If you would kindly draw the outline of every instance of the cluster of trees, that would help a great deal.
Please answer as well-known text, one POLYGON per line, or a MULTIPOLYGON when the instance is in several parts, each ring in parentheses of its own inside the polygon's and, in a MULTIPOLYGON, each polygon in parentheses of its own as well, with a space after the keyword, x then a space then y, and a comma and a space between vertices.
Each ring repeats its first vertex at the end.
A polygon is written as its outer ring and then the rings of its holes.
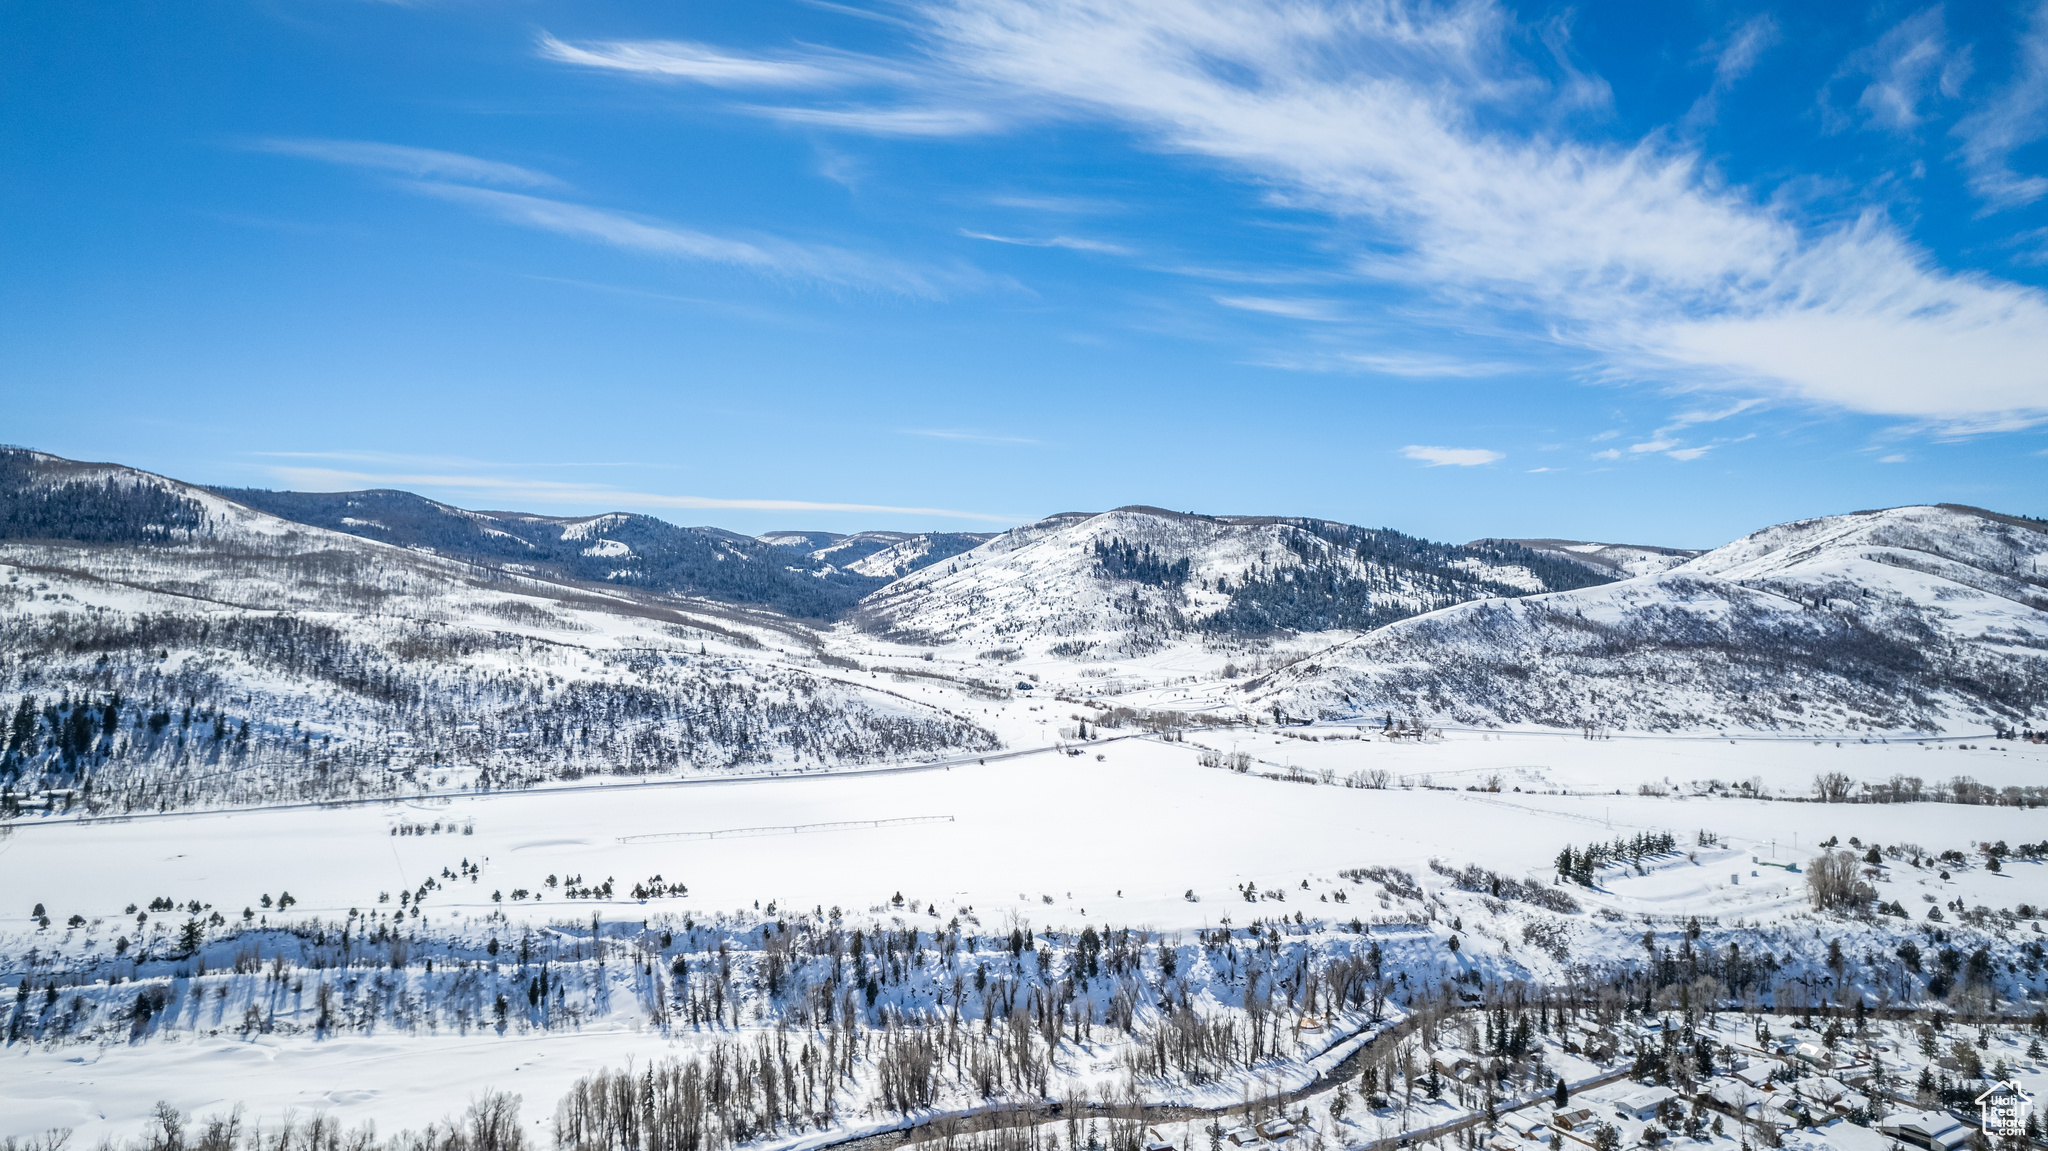
POLYGON ((1861 861, 1855 853, 1845 850, 1825 851, 1810 861, 1806 871, 1806 882, 1814 908, 1825 911, 1864 907, 1876 896, 1875 888, 1860 878, 1861 861))
POLYGON ((602 679, 557 680, 545 670, 559 653, 522 636, 419 621, 389 639, 288 615, 209 616, 107 614, 21 617, 4 645, 24 692, 6 721, 4 753, 0 753, 0 813, 19 810, 29 792, 66 788, 91 812, 149 810, 206 803, 377 797, 447 778, 499 788, 596 772, 662 773, 767 762, 779 756, 827 762, 866 762, 933 752, 992 750, 994 734, 962 718, 874 711, 845 687, 792 670, 678 652, 595 653, 619 673, 602 679), (484 653, 505 654, 511 670, 476 661, 484 653), (267 674, 261 687, 245 678, 251 666, 267 674))
POLYGON ((1286 521, 1295 529, 1285 540, 1297 563, 1256 566, 1238 582, 1218 581, 1217 590, 1231 594, 1231 604, 1202 622, 1207 631, 1223 633, 1262 633, 1277 630, 1314 631, 1340 628, 1364 631, 1462 602, 1487 597, 1515 597, 1611 582, 1610 578, 1580 565, 1544 556, 1517 545, 1492 540, 1463 547, 1434 543, 1387 529, 1366 529, 1314 520, 1286 521), (1490 577, 1490 565, 1526 568, 1540 583, 1536 589, 1490 577))
MULTIPOLYGON (((0 753, 0 782, 18 774, 23 764, 47 750, 53 754, 61 771, 75 774, 80 763, 106 751, 121 728, 123 702, 118 690, 96 704, 88 699, 73 700, 66 697, 41 703, 32 694, 21 697, 6 728, 4 753, 0 753)), ((169 722, 169 714, 160 712, 149 716, 158 731, 169 722)))
POLYGON ((1645 858, 1677 850, 1677 837, 1670 832, 1643 832, 1630 837, 1618 838, 1610 843, 1595 843, 1578 850, 1567 844, 1554 862, 1560 878, 1588 887, 1594 886, 1594 877, 1598 870, 1610 863, 1625 861, 1638 864, 1645 858))
POLYGON ((1877 803, 1944 802, 1968 805, 2032 807, 2048 806, 2048 786, 2034 785, 1995 786, 1984 784, 1967 775, 1958 775, 1946 781, 1937 780, 1930 784, 1920 776, 1896 774, 1884 781, 1867 781, 1858 785, 1843 772, 1825 772, 1815 776, 1811 788, 1815 800, 1831 803, 1877 803))
MULTIPOLYGON (((136 946, 22 979, 8 1020, 13 1038, 44 1039, 118 1033, 129 1039, 186 1027, 328 1032, 380 1027, 409 1031, 558 1028, 618 1010, 639 1012, 659 1026, 727 1029, 765 1018, 860 1038, 860 1057, 881 1066, 901 1054, 903 1073, 936 1050, 939 1080, 901 1079, 897 1098, 919 1099, 969 1083, 978 1095, 1043 1091, 1054 1062, 1104 1029, 1162 1072, 1203 1079, 1293 1053, 1296 1037, 1289 1022, 1304 1012, 1382 1011, 1392 987, 1377 944, 1365 935, 1323 935, 1282 922, 1209 933, 1195 946, 1124 927, 1036 933, 1024 924, 985 937, 957 919, 945 927, 844 928, 824 913, 721 928, 669 917, 631 926, 564 925, 507 940, 438 934, 405 913, 425 889, 400 895, 400 909, 263 927, 222 921, 136 923, 136 946), (1220 1016, 1212 995, 1232 1004, 1220 1016)), ((826 1068, 852 1058, 835 1046, 826 1068)))
POLYGON ((1433 858, 1429 863, 1433 871, 1448 878, 1454 886, 1461 890, 1488 895, 1495 899, 1527 902, 1559 913, 1572 914, 1582 911, 1581 905, 1569 895, 1552 887, 1527 882, 1504 876, 1476 865, 1468 865, 1461 869, 1455 869, 1433 858))
POLYGON ((0 447, 0 540, 65 540, 93 544, 158 545, 203 532, 207 526, 206 509, 197 501, 177 494, 137 472, 127 479, 104 474, 107 469, 60 460, 18 448, 0 447))
POLYGON ((1097 573, 1105 579, 1124 580, 1155 586, 1176 588, 1185 584, 1190 574, 1191 562, 1188 556, 1170 562, 1159 556, 1149 543, 1131 544, 1119 537, 1109 541, 1096 540, 1092 547, 1097 573))
MULTIPOLYGON (((200 1118, 186 1114, 166 1101, 157 1102, 145 1133, 130 1141, 104 1139, 97 1145, 100 1151, 385 1151, 526 1151, 529 1145, 519 1120, 520 1096, 490 1089, 473 1099, 460 1117, 450 1117, 418 1131, 404 1130, 380 1139, 372 1123, 348 1129, 318 1111, 302 1122, 289 1110, 273 1126, 249 1120, 240 1104, 227 1113, 200 1118)), ((37 1136, 0 1136, 0 1151, 66 1151, 72 1131, 59 1128, 37 1136)))
MULTIPOLYGON (((221 1030, 541 1030, 579 1026, 606 1012, 639 1011, 652 1025, 722 1033, 692 1054, 629 1074, 606 1071, 577 1081, 555 1112, 557 1146, 625 1151, 654 1146, 712 1151, 825 1128, 864 1108, 904 1114, 966 1104, 1035 1105, 1056 1098, 1060 1078, 1111 1049, 1134 1100, 1137 1083, 1208 1083, 1300 1055, 1299 1022, 1381 1019, 1390 996, 1403 1001, 1402 1023, 1364 1054, 1355 1079, 1340 1084, 1332 1114, 1358 1099, 1381 1111, 1449 1094, 1471 1108, 1556 1087, 1537 1040, 1550 1035, 1598 1060, 1631 1059, 1633 1076, 1692 1091, 1725 1054, 1698 1025, 1706 1014, 1738 1005, 1814 1016, 1827 1002, 1887 1005, 1881 967, 1896 964, 1929 976, 1927 988, 1963 1010, 1982 1009, 2011 962, 1990 938, 1964 945, 1928 929, 1929 955, 1907 940, 1892 958, 1857 954, 1838 937, 1826 944, 1798 925, 1708 936, 1709 922, 1644 933, 1638 959, 1572 967, 1551 987, 1486 982, 1477 969, 1439 983, 1430 966, 1383 952, 1380 938, 1288 930, 1280 922, 1203 931, 1190 943, 1118 927, 1039 932, 1022 923, 980 935, 971 917, 928 929, 913 923, 847 928, 822 910, 785 918, 701 924, 667 917, 643 925, 561 924, 505 939, 427 935, 385 918, 230 933, 177 959, 178 971, 37 974, 21 981, 7 1016, 12 1040, 102 1035, 110 1026, 137 1040, 173 1027, 221 1030), (1454 1079, 1439 1074, 1431 1054, 1448 1045, 1481 1056, 1481 1074, 1454 1079), (1623 1039, 1622 1019, 1662 1017, 1665 1025, 1642 1038, 1623 1039)), ((2042 956, 2019 952, 2035 978, 2042 956)))

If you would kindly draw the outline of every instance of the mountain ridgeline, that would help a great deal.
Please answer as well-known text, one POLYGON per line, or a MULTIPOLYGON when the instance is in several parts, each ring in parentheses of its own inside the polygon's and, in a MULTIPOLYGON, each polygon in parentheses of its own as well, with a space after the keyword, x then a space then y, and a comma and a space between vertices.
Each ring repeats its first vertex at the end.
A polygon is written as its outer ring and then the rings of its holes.
MULTIPOLYGON (((1388 529, 1370 529, 1315 519, 1270 520, 1282 530, 1276 539, 1285 554, 1258 559, 1235 576, 1218 572, 1205 587, 1228 597, 1226 606, 1187 623, 1192 628, 1215 634, 1256 635, 1288 631, 1369 630, 1422 613, 1483 597, 1517 597, 1536 591, 1569 590, 1613 581, 1614 576, 1584 564, 1538 552, 1510 541, 1486 540, 1461 546, 1435 543, 1388 529)), ((1192 555, 1169 559, 1150 543, 1116 536, 1090 544, 1098 578, 1166 589, 1182 589, 1194 572, 1192 555)))
MULTIPOLYGON (((320 493, 219 488, 216 494, 280 518, 470 562, 582 581, 623 585, 662 595, 698 596, 768 609, 803 620, 836 621, 893 580, 972 551, 994 537, 959 533, 833 533, 784 531, 753 538, 709 527, 680 527, 654 517, 620 512, 591 517, 551 517, 517 512, 464 510, 396 490, 320 493)), ((1395 532, 1309 519, 1222 517, 1215 522, 1278 528, 1277 541, 1286 553, 1210 579, 1208 588, 1227 597, 1228 605, 1188 623, 1214 634, 1266 634, 1284 631, 1364 630, 1471 599, 1586 587, 1615 578, 1602 570, 1505 541, 1487 540, 1462 546, 1436 543, 1395 532)), ((1197 557, 1161 552, 1157 541, 1115 537, 1090 544, 1099 579, 1177 590, 1189 581, 1197 557)), ((1119 509, 1137 515, 1153 509, 1119 509)))
POLYGON ((750 770, 771 763, 823 766, 992 749, 1001 741, 975 717, 1019 684, 1127 698, 1134 709, 1169 676, 1174 708, 1198 701, 1213 715, 1351 719, 1420 714, 1467 724, 1583 729, 1933 731, 1964 723, 2026 728, 2048 713, 2048 524, 1949 504, 1781 523, 1708 552, 1554 539, 1483 539, 1461 546, 1313 518, 1200 515, 1142 506, 1055 515, 999 534, 783 531, 755 537, 628 514, 568 517, 459 509, 402 491, 303 493, 199 487, 128 468, 0 448, 0 690, 33 702, 0 773, 52 779, 130 804, 386 793, 411 781, 528 782, 597 771, 750 770))
POLYGON ((1231 585, 1219 579, 1219 589, 1232 595, 1229 605, 1203 621, 1205 631, 1258 634, 1276 631, 1372 630, 1398 620, 1479 598, 1507 597, 1580 588, 1611 582, 1614 577, 1577 563, 1545 555, 1506 541, 1488 540, 1461 546, 1435 543, 1388 529, 1368 529, 1318 520, 1287 521, 1296 530, 1282 541, 1291 554, 1291 563, 1255 566, 1231 585))
POLYGON ((615 513, 591 517, 554 517, 514 512, 464 510, 398 490, 315 493, 221 488, 216 494, 287 520, 466 561, 581 581, 622 585, 654 593, 698 596, 765 608, 797 618, 819 620, 835 617, 888 581, 835 567, 796 549, 709 527, 681 527, 647 515, 615 513))
POLYGON ((57 539, 94 544, 161 544, 205 530, 207 512, 199 502, 154 485, 129 482, 103 468, 63 461, 16 448, 0 448, 0 541, 57 539))
MULTIPOLYGON (((994 749, 1000 741, 962 712, 885 687, 820 649, 819 631, 784 613, 651 593, 628 582, 572 579, 575 545, 614 565, 624 562, 628 539, 676 570, 688 565, 634 531, 641 516, 572 521, 468 514, 397 492, 380 501, 302 500, 300 514, 348 511, 350 533, 285 519, 214 491, 112 464, 80 464, 29 451, 0 451, 0 707, 0 819, 35 801, 115 813, 206 804, 387 797, 423 787, 505 787, 602 774, 754 771, 769 764, 809 769, 994 749), (513 538, 505 523, 533 533, 538 542, 513 538)), ((677 532, 682 539, 791 562, 754 540, 677 532)), ((737 579, 717 586, 763 597, 774 594, 737 579)))

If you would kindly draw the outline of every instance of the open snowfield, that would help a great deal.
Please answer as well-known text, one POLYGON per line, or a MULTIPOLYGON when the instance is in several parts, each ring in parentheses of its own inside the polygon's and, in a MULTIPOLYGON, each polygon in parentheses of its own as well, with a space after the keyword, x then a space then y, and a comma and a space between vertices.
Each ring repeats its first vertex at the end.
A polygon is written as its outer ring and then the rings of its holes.
MULTIPOLYGON (((428 922, 444 924, 497 911, 536 922, 600 909, 615 917, 642 918, 643 904, 560 900, 544 884, 549 875, 615 879, 621 890, 657 874, 690 892, 646 906, 710 914, 772 903, 862 912, 894 897, 1060 924, 1105 918, 1167 930, 1217 924, 1248 880, 1266 889, 1311 880, 1311 897, 1343 884, 1338 870, 1382 863, 1423 871, 1431 858, 1548 880, 1558 849, 1647 830, 1719 832, 1731 858, 1803 862, 1828 835, 1941 850, 2042 835, 2038 811, 1945 804, 1839 805, 1636 794, 1638 783, 1760 778, 1795 796, 1822 770, 1875 780, 1910 771, 1932 781, 1963 773, 1994 786, 2048 777, 2048 747, 1987 741, 1984 751, 1951 750, 1957 745, 1655 739, 1584 740, 1574 736, 1456 734, 1434 745, 1301 737, 1236 730, 1190 738, 1255 755, 1260 770, 1289 766, 1337 773, 1384 767, 1419 786, 1376 790, 1293 783, 1196 766, 1196 746, 1136 738, 1087 745, 1086 755, 1043 754, 906 774, 798 776, 467 796, 337 808, 192 813, 122 822, 23 821, 0 845, 0 863, 19 895, 0 914, 0 932, 27 931, 29 903, 43 902, 55 917, 109 918, 159 895, 236 910, 290 890, 302 915, 340 916, 469 861, 483 870, 430 896, 428 922), (795 826, 907 819, 932 822, 780 831, 795 826), (542 891, 542 900, 492 902, 491 892, 542 891), (392 835, 395 825, 438 824, 442 834, 392 835), (1461 790, 1500 773, 1500 794, 1461 790), (750 831, 707 838, 645 838, 750 831)), ((1698 878, 1651 897, 1659 914, 1752 914, 1778 902, 1766 889, 1803 899, 1796 877, 1728 889, 1721 860, 1702 857, 1698 878)), ((2000 905, 2040 900, 1989 891, 1968 898, 2000 905)), ((1969 872, 1998 888, 2018 881, 1969 872)))
POLYGON ((693 1049, 689 1037, 670 1038, 653 1031, 603 1030, 515 1035, 339 1037, 315 1043, 302 1037, 171 1039, 129 1046, 35 1048, 24 1045, 0 1057, 0 1134, 30 1135, 54 1128, 71 1128, 87 1144, 105 1136, 128 1137, 141 1127, 158 1099, 192 1115, 225 1114, 239 1103, 251 1120, 275 1127, 284 1116, 323 1114, 350 1128, 371 1122, 381 1130, 416 1129, 459 1112, 471 1097, 486 1088, 524 1094, 523 1123, 539 1146, 550 1145, 546 1126, 553 1103, 577 1078, 603 1068, 646 1063, 693 1049))
MULTIPOLYGON (((648 909, 711 913, 780 904, 863 912, 894 897, 1058 924, 1104 919, 1168 930, 1214 925, 1242 907, 1240 884, 1292 888, 1310 879, 1309 899, 1348 884, 1337 871, 1380 863, 1424 872, 1431 858, 1548 880, 1559 848, 1650 830, 1719 832, 1727 859, 1803 862, 1828 835, 1941 850, 2042 835, 2038 811, 1945 804, 1836 805, 1635 794, 1638 782, 1764 777, 1796 795, 1821 770, 1876 780, 1909 770, 1933 779, 1967 773, 1992 786, 2048 775, 2048 748, 2007 742, 2003 751, 1927 750, 1955 746, 1649 739, 1589 741, 1567 736, 1457 734, 1438 744, 1305 739, 1235 730, 1201 736, 1217 748, 1251 751, 1261 764, 1348 772, 1375 767, 1456 790, 1311 786, 1196 766, 1196 746, 1136 738, 1089 745, 1084 755, 1046 754, 904 774, 784 777, 553 792, 544 790, 335 808, 193 813, 123 822, 26 821, 0 844, 0 862, 18 894, 0 917, 0 932, 25 932, 30 903, 45 903, 53 916, 117 920, 126 904, 196 899, 233 912, 289 890, 301 915, 340 916, 471 861, 483 870, 428 897, 427 922, 444 926, 494 912, 538 922, 600 910, 614 918, 643 918, 648 909), (545 886, 548 875, 615 879, 620 891, 654 875, 689 885, 689 896, 648 903, 565 901, 545 886), (907 819, 932 822, 780 831, 795 826, 907 819), (1461 790, 1497 771, 1504 777, 1500 794, 1461 790), (491 892, 541 891, 542 900, 492 902, 491 892), (438 824, 442 834, 392 835, 395 825, 438 824), (712 838, 645 838, 719 832, 712 838)), ((1630 894, 1660 914, 1752 914, 1804 898, 1797 877, 1773 871, 1728 889, 1725 860, 1709 852, 1686 875, 1630 894)), ((1998 890, 1966 896, 1996 905, 2047 900, 2003 893, 2019 879, 1969 872, 1998 890)))
MULTIPOLYGON (((1475 864, 1547 886, 1560 848, 1667 830, 1687 850, 1603 873, 1597 890, 1565 889, 1612 925, 1575 915, 1574 961, 1612 961, 1636 947, 1646 914, 1671 929, 1688 916, 1806 934, 1805 876, 1769 864, 1806 864, 1826 837, 1969 852, 1976 841, 2032 842, 2048 833, 2034 809, 1937 803, 1828 805, 1695 794, 1694 783, 1761 778, 1771 794, 1802 795, 1815 774, 1837 770, 1858 780, 1969 775, 1988 785, 2032 783, 2048 773, 2048 748, 2005 741, 1876 743, 1453 732, 1438 742, 1392 742, 1354 728, 1209 729, 1177 742, 1139 735, 988 762, 882 774, 812 774, 539 789, 331 807, 188 812, 123 820, 22 819, 0 842, 0 867, 14 896, 0 910, 0 941, 10 962, 109 958, 117 935, 143 936, 124 908, 160 897, 214 905, 235 925, 246 906, 276 923, 344 922, 354 910, 471 943, 553 923, 751 920, 839 907, 851 923, 937 928, 957 915, 991 937, 1020 920, 1038 928, 1108 923, 1172 933, 1304 913, 1311 927, 1414 910, 1338 873, 1383 864, 1414 872, 1443 915, 1425 926, 1375 930, 1393 963, 1418 972, 1478 963, 1499 972, 1542 959, 1428 866, 1475 864), (1380 790, 1270 778, 1293 769, 1313 778, 1385 768, 1394 784, 1380 790), (549 878, 616 882, 616 899, 566 899, 549 878), (688 885, 688 895, 633 901, 627 890, 653 876, 688 885), (1204 748, 1252 755, 1247 774, 1199 765, 1204 748), (396 897, 433 877, 442 883, 408 922, 396 897), (1444 950, 1455 912, 1466 917, 1462 955, 1444 950), (286 917, 259 909, 286 890, 297 902, 286 917), (40 931, 24 914, 40 901, 54 924, 40 931), (1719 846, 1694 847, 1700 829, 1718 834, 1719 846), (1638 795, 1644 782, 1666 784, 1670 795, 1638 795), (1466 791, 1499 775, 1501 791, 1466 791)), ((718 1035, 658 1028, 628 1011, 565 1030, 238 1034, 230 1003, 210 1036, 198 1028, 142 1040, 12 1045, 0 1058, 0 1110, 10 1131, 73 1127, 83 1139, 133 1135, 159 1097, 193 1115, 244 1104, 256 1120, 322 1113, 343 1123, 415 1128, 455 1112, 482 1089, 515 1089, 528 1100, 523 1122, 544 1141, 549 1108, 578 1076, 694 1050, 718 1035)), ((2048 864, 2012 859, 2002 872, 1885 866, 1877 896, 1902 902, 1916 921, 1936 902, 2001 907, 2048 904, 2048 864)), ((1068 706, 1017 702, 986 713, 1014 748, 1055 738, 1068 706)), ((159 948, 188 916, 176 912, 149 917, 159 948)))

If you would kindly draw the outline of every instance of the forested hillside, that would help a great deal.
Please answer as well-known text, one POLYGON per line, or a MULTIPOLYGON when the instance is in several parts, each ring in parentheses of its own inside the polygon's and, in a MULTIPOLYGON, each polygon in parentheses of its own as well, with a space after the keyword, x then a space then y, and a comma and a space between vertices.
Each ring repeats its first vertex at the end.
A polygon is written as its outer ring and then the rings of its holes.
POLYGON ((508 565, 577 580, 623 585, 657 593, 701 596, 766 607, 786 615, 809 619, 833 618, 887 580, 836 568, 795 548, 780 546, 715 528, 680 527, 650 516, 618 512, 594 517, 552 517, 512 512, 466 511, 404 491, 379 490, 339 493, 280 492, 255 489, 217 489, 221 495, 281 518, 400 546, 493 566, 508 565))
POLYGON ((820 656, 816 634, 783 617, 617 589, 589 590, 286 522, 205 490, 113 465, 80 465, 33 452, 4 452, 0 503, 11 533, 0 545, 0 706, 7 722, 0 777, 12 803, 60 792, 61 802, 117 812, 222 801, 247 802, 397 794, 423 785, 494 787, 612 772, 642 774, 769 765, 818 767, 995 747, 995 737, 969 720, 842 672, 820 656))

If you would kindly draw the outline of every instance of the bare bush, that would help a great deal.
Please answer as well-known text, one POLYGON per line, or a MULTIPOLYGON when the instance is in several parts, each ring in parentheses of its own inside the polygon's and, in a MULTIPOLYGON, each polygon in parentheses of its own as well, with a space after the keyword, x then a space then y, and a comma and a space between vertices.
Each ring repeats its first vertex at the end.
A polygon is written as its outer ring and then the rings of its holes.
POLYGON ((1848 800, 1853 784, 1849 776, 1839 771, 1816 774, 1812 784, 1812 790, 1816 798, 1822 802, 1833 803, 1842 803, 1848 800))
POLYGON ((1806 874, 1809 895, 1816 909, 1827 910, 1859 906, 1875 896, 1874 888, 1859 879, 1859 861, 1854 853, 1845 850, 1826 852, 1810 861, 1806 874))

